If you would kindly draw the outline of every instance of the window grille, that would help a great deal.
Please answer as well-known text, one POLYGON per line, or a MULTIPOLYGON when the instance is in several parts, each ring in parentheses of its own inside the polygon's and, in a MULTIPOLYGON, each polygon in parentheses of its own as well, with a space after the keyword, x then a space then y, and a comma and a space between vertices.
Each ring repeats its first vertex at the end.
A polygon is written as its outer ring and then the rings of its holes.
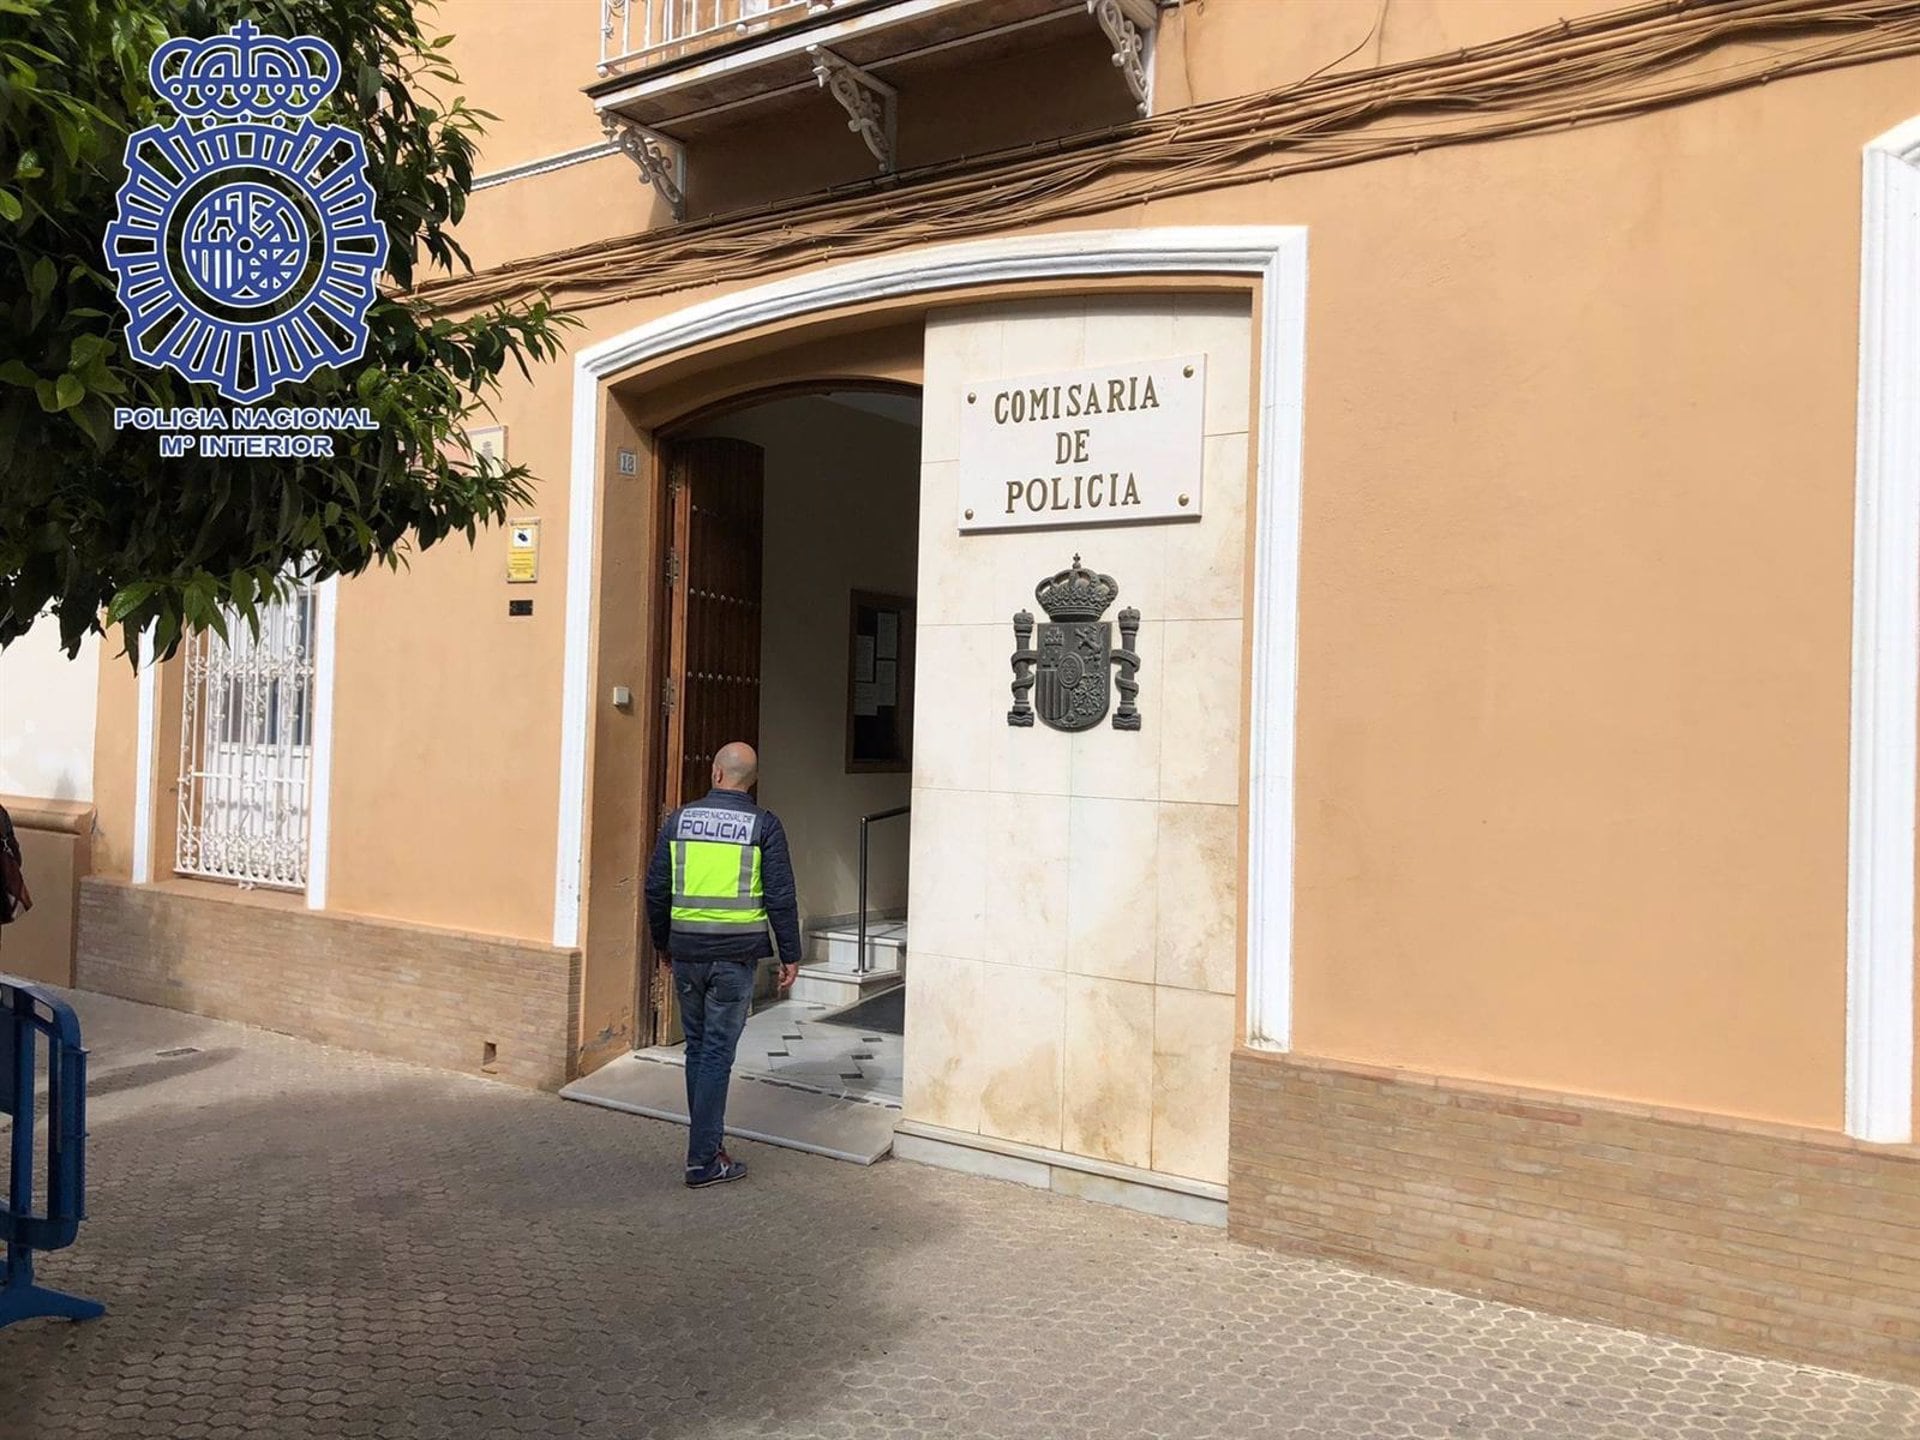
POLYGON ((315 599, 311 584, 291 585, 282 599, 260 607, 258 635, 239 614, 227 615, 228 639, 206 631, 185 645, 176 872, 270 888, 303 890, 307 882, 314 657, 315 599))

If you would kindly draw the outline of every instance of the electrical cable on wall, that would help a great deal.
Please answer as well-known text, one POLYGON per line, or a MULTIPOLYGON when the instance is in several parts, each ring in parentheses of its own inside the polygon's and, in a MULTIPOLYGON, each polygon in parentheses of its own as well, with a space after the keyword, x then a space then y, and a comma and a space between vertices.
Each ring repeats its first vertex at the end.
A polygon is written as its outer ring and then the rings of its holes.
POLYGON ((1785 78, 1920 54, 1920 0, 1748 0, 1744 3, 1660 0, 1582 20, 1567 21, 1472 49, 1299 82, 1283 89, 1207 103, 1104 132, 900 175, 884 189, 873 186, 603 241, 421 286, 413 294, 446 310, 470 310, 538 291, 577 311, 816 263, 1063 222, 1165 199, 1438 148, 1619 120, 1785 78))

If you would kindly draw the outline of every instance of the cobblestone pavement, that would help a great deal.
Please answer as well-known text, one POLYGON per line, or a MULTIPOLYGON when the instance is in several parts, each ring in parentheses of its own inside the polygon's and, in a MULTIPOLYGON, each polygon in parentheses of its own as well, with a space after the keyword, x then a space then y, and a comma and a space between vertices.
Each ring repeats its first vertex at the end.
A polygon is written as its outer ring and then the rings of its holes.
POLYGON ((742 1185, 692 1193, 679 1186, 680 1130, 491 1083, 414 1069, 263 1033, 93 997, 77 997, 93 1053, 91 1216, 76 1247, 42 1259, 44 1281, 107 1302, 107 1317, 84 1325, 38 1321, 0 1332, 0 1437, 382 1437, 1080 1436, 1513 1437, 1913 1437, 1920 1434, 1920 1391, 1753 1361, 1462 1299, 1243 1248, 1218 1233, 896 1161, 869 1169, 743 1144, 756 1173, 742 1185))

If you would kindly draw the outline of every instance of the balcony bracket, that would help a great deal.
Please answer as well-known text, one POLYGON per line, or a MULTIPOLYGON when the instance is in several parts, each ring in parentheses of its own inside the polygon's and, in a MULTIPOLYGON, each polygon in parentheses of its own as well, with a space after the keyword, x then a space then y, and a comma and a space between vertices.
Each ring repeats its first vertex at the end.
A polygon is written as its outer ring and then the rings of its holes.
POLYGON ((860 136, 885 173, 895 173, 897 166, 895 146, 897 98, 895 90, 863 69, 847 61, 822 45, 807 46, 818 84, 832 95, 849 116, 848 129, 860 136))
POLYGON ((686 158, 684 148, 657 132, 615 115, 607 114, 602 117, 603 129, 608 139, 634 162, 643 176, 670 205, 675 221, 685 219, 686 158))
POLYGON ((1088 9, 1113 47, 1112 63, 1119 71, 1135 101, 1138 113, 1144 117, 1150 112, 1150 95, 1145 55, 1146 37, 1154 32, 1158 11, 1153 0, 1087 0, 1088 9))

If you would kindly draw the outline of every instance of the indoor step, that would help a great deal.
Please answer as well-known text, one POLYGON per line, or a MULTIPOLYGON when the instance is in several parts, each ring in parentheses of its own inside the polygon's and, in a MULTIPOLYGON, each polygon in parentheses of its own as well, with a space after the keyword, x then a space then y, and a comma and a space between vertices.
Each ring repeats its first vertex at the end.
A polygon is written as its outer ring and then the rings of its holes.
POLYGON ((855 972, 851 967, 819 963, 801 965, 790 993, 791 999, 838 1008, 854 1004, 879 992, 899 985, 904 978, 905 960, 904 951, 877 951, 876 968, 864 973, 855 972))
MULTIPOLYGON (((808 931, 807 943, 808 968, 819 967, 850 976, 858 971, 859 939, 857 926, 839 923, 808 931)), ((869 922, 867 933, 868 972, 897 972, 902 968, 907 944, 907 923, 901 919, 869 922)))

